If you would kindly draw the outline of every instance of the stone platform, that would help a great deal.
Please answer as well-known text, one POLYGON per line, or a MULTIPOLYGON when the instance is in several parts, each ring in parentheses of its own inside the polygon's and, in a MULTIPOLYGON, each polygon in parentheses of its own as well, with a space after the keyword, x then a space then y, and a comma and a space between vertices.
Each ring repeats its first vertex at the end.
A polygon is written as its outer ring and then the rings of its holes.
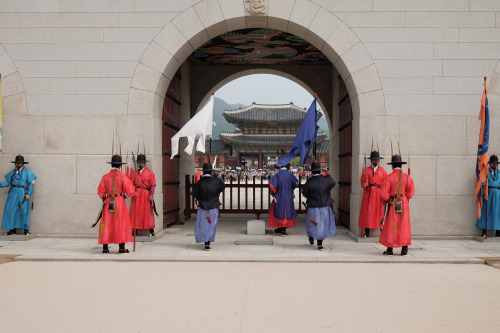
POLYGON ((500 239, 491 236, 487 242, 479 242, 473 239, 414 239, 407 256, 399 256, 400 249, 396 248, 393 256, 381 255, 385 248, 371 239, 366 242, 358 242, 351 237, 348 230, 338 226, 337 237, 324 240, 324 250, 318 250, 316 246, 309 245, 305 229, 304 216, 298 216, 296 226, 287 230, 288 236, 269 234, 260 237, 272 239, 272 245, 246 245, 235 242, 249 236, 244 231, 249 216, 226 216, 222 215, 218 226, 216 238, 211 251, 204 251, 203 244, 196 244, 193 234, 195 219, 191 219, 183 225, 177 225, 157 233, 155 237, 139 238, 136 247, 136 252, 132 253, 132 243, 127 243, 130 254, 118 254, 118 245, 110 244, 110 254, 101 254, 102 247, 97 244, 97 236, 89 237, 50 237, 50 235, 30 235, 30 240, 22 241, 0 240, 0 254, 20 254, 14 260, 19 261, 144 261, 163 262, 167 261, 186 262, 196 261, 239 262, 300 262, 323 263, 442 263, 481 264, 485 262, 482 258, 491 258, 500 257, 500 239))

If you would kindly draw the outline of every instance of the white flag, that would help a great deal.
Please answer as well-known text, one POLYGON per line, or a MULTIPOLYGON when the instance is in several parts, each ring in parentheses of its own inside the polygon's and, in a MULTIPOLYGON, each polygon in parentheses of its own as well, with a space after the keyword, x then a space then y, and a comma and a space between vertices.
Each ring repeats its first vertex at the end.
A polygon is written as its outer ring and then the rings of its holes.
POLYGON ((214 95, 212 95, 206 105, 197 113, 180 129, 178 133, 171 138, 171 148, 172 152, 171 159, 178 154, 179 140, 182 137, 187 137, 188 141, 188 144, 184 151, 191 156, 196 137, 199 137, 196 149, 198 151, 205 152, 205 139, 206 135, 212 136, 213 111, 214 101, 214 95))
POLYGON ((212 167, 214 170, 216 166, 217 156, 217 154, 214 159, 214 161, 212 167))

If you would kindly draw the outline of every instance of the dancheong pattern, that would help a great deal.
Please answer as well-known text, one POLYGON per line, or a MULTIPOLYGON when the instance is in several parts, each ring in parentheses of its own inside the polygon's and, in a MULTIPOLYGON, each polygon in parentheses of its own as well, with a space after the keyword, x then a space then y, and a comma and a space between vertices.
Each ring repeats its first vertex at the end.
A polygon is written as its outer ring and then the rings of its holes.
POLYGON ((209 41, 193 52, 189 57, 190 64, 209 64, 213 65, 230 64, 257 65, 278 65, 285 64, 289 65, 326 64, 330 64, 328 58, 319 50, 304 40, 294 35, 280 31, 266 28, 267 29, 247 29, 232 31, 221 35, 209 41))

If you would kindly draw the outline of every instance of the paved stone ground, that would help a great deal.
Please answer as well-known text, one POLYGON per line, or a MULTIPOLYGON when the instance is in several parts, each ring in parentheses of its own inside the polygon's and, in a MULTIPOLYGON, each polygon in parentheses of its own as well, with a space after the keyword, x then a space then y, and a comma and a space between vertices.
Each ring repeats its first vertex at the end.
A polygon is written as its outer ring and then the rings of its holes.
MULTIPOLYGON (((137 242, 136 252, 132 254, 132 243, 127 244, 131 254, 118 254, 118 245, 110 245, 110 254, 102 254, 97 242, 97 236, 84 238, 56 237, 34 237, 28 240, 11 241, 11 236, 0 237, 0 254, 20 254, 14 261, 32 260, 54 261, 58 260, 79 261, 216 261, 281 262, 386 263, 484 263, 483 258, 500 257, 500 239, 493 237, 487 242, 479 242, 473 239, 420 239, 414 240, 407 256, 382 256, 384 247, 376 242, 376 238, 363 242, 357 242, 348 233, 347 229, 339 228, 337 237, 328 239, 324 242, 325 249, 320 251, 314 246, 309 245, 305 233, 304 216, 299 216, 296 227, 289 229, 289 237, 274 236, 271 232, 267 237, 273 236, 274 245, 236 245, 236 239, 245 234, 246 219, 239 216, 222 216, 220 221, 216 238, 212 251, 203 251, 203 244, 196 244, 193 236, 194 218, 181 225, 168 228, 152 242, 137 242)), ((399 255, 399 249, 395 249, 395 253, 399 255)), ((247 216, 249 220, 255 216, 247 216)))
POLYGON ((209 332, 287 332, 498 332, 498 314, 500 310, 500 270, 484 265, 410 264, 374 264, 203 262, 26 262, 15 261, 0 265, 0 308, 1 332, 45 333, 70 332, 209 332))

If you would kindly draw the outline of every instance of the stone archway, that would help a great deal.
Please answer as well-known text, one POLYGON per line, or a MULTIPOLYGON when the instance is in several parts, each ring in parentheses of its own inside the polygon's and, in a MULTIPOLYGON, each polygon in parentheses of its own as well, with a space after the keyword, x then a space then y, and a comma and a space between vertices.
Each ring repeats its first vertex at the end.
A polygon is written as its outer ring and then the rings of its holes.
MULTIPOLYGON (((38 126, 39 117, 28 116, 25 88, 21 77, 17 67, 6 50, 0 45, 0 64, 2 79, 2 128, 20 128, 19 124, 28 131, 33 130, 38 126)), ((24 140, 19 140, 15 139, 19 133, 15 131, 3 131, 3 145, 2 149, 4 153, 16 155, 20 151, 27 155, 36 152, 30 147, 33 142, 27 142, 24 140)))
MULTIPOLYGON (((500 105, 500 60, 490 80, 489 86, 488 89, 489 100, 489 104, 494 106, 497 110, 500 105)), ((490 105, 490 109, 492 108, 490 105)))
MULTIPOLYGON (((336 15, 326 8, 310 0, 270 0, 264 14, 248 12, 245 6, 246 2, 225 0, 204 0, 185 10, 170 21, 158 34, 146 49, 134 74, 129 95, 128 115, 145 115, 151 118, 153 133, 152 149, 157 161, 161 160, 161 116, 164 96, 172 78, 186 58, 198 47, 211 38, 232 30, 256 27, 278 29, 301 37, 315 46, 329 58, 346 84, 353 110, 352 129, 353 140, 352 145, 352 179, 357 180, 361 163, 360 146, 368 146, 370 138, 361 135, 361 129, 373 124, 372 117, 385 115, 384 97, 380 80, 376 67, 368 51, 358 37, 336 15)), ((351 215, 351 221, 356 220, 361 200, 361 189, 352 190, 351 206, 356 214, 351 215)), ((380 145, 387 145, 383 138, 380 145)), ((356 223, 351 223, 352 229, 356 223)))

